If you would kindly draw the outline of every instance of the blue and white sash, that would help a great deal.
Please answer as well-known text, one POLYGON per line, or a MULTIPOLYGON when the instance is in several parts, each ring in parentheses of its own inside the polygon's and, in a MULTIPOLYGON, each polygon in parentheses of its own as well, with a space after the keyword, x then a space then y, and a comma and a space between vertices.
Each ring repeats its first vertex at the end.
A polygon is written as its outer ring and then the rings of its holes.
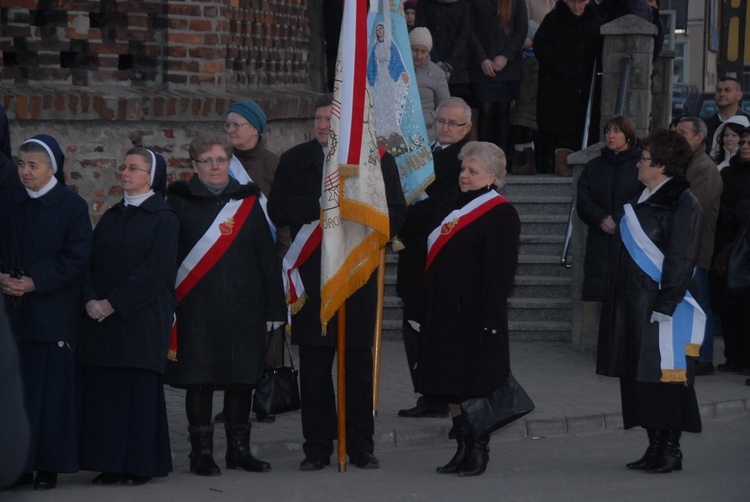
MULTIPOLYGON (((229 176, 237 180, 241 184, 245 184, 253 182, 241 163, 234 154, 230 161, 229 172, 229 176)), ((258 200, 269 225, 274 243, 277 240, 276 229, 268 214, 267 207, 267 203, 268 201, 265 195, 261 191, 258 197, 258 200)))
MULTIPOLYGON (((687 361, 684 355, 697 357, 705 332, 706 315, 691 294, 687 290, 683 299, 677 306, 671 320, 659 323, 659 344, 662 374, 661 381, 668 382, 686 382, 686 369, 687 361)), ((642 229, 631 204, 626 204, 624 208, 625 212, 620 224, 620 231, 623 243, 636 264, 657 283, 661 284, 664 255, 648 237, 642 229)))

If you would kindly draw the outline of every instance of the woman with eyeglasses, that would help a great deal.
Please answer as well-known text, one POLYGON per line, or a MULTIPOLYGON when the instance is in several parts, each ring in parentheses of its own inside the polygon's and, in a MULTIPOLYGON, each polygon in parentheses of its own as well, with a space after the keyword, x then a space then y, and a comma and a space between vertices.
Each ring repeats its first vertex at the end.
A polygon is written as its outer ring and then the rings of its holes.
POLYGON ((582 294, 582 300, 600 302, 604 297, 610 270, 610 260, 616 249, 616 239, 617 223, 622 218, 622 205, 642 190, 644 185, 638 180, 637 164, 640 158, 641 150, 635 137, 635 127, 631 120, 623 116, 616 116, 609 119, 602 130, 606 144, 601 150, 601 155, 588 162, 584 168, 577 182, 576 209, 578 216, 588 227, 584 265, 584 278, 582 294))
POLYGON ((682 469, 681 435, 683 431, 697 433, 701 431, 701 419, 694 389, 694 358, 698 356, 705 329, 705 315, 696 302, 697 284, 693 277, 698 258, 703 211, 684 177, 693 153, 688 142, 676 131, 658 129, 644 139, 638 169, 638 178, 646 187, 625 205, 618 226, 618 243, 612 263, 612 271, 602 309, 597 352, 597 374, 619 378, 624 429, 641 426, 647 430, 648 446, 642 458, 626 464, 626 468, 654 473, 666 473, 682 469))
POLYGON ((59 472, 76 472, 79 466, 79 417, 77 404, 78 376, 75 346, 80 324, 80 295, 83 279, 90 260, 92 231, 87 205, 81 197, 65 187, 63 174, 64 158, 63 150, 52 136, 41 134, 26 141, 19 147, 17 172, 20 182, 3 190, 0 200, 0 283, 12 331, 17 341, 25 401, 25 410, 15 410, 19 414, 27 413, 31 427, 31 439, 23 472, 16 485, 34 483, 34 489, 44 490, 56 487, 59 472))
POLYGON ((91 264, 84 284, 83 297, 85 312, 78 347, 82 380, 82 414, 81 469, 101 472, 91 482, 97 485, 122 484, 131 486, 144 484, 152 478, 167 476, 172 469, 169 434, 163 385, 166 360, 175 305, 174 290, 179 222, 174 212, 164 199, 167 179, 166 161, 162 156, 144 148, 132 148, 126 154, 119 175, 125 198, 104 213, 95 229, 91 264))
POLYGON ((265 352, 265 333, 287 320, 280 264, 270 228, 258 200, 260 189, 253 183, 242 185, 229 175, 229 165, 233 152, 232 143, 226 135, 218 132, 204 132, 197 135, 190 144, 189 151, 195 174, 189 181, 178 181, 169 186, 168 200, 180 220, 178 258, 176 323, 173 332, 166 375, 167 384, 186 389, 186 407, 191 445, 190 470, 197 475, 216 476, 221 472, 213 458, 212 402, 214 390, 225 390, 225 426, 227 439, 226 468, 259 472, 269 471, 272 466, 252 455, 249 444, 251 426, 249 419, 251 396, 265 352))
POLYGON ((745 128, 740 133, 737 152, 731 159, 728 166, 720 172, 724 187, 721 196, 715 236, 714 263, 709 279, 711 289, 709 294, 712 308, 718 309, 724 341, 724 349, 725 363, 719 364, 717 368, 721 372, 741 373, 750 376, 750 339, 747 327, 747 310, 750 305, 750 294, 746 291, 729 291, 726 286, 726 267, 733 244, 746 220, 739 207, 742 203, 747 204, 750 199, 750 128, 745 128))

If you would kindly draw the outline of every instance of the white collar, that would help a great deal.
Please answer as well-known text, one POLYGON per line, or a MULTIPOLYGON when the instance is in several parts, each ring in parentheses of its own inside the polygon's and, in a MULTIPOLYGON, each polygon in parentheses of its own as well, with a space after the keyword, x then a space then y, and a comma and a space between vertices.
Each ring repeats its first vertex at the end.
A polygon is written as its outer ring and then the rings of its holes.
POLYGON ((28 193, 29 197, 33 198, 37 198, 41 197, 45 195, 49 192, 56 186, 58 182, 54 174, 47 183, 38 191, 33 191, 25 187, 27 193, 28 193))
POLYGON ((124 204, 126 207, 130 205, 138 207, 147 199, 155 194, 153 190, 149 190, 149 191, 143 194, 133 196, 129 196, 126 192, 124 195, 124 204))

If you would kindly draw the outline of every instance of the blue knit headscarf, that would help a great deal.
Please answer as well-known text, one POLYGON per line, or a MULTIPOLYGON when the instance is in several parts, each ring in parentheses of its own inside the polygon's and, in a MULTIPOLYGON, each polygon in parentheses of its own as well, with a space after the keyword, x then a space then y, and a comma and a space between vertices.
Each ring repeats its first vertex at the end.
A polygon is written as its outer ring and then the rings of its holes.
POLYGON ((256 128, 261 135, 264 132, 267 120, 265 114, 255 102, 249 100, 245 100, 236 103, 230 107, 228 113, 237 113, 247 120, 249 124, 256 128))

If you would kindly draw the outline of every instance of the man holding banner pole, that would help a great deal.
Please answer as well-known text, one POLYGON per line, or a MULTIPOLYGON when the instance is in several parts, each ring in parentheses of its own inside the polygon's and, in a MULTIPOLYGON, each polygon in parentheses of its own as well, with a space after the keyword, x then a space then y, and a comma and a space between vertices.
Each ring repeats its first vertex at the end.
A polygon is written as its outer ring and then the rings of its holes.
MULTIPOLYGON (((302 471, 317 471, 329 465, 337 430, 336 400, 331 372, 336 349, 338 330, 335 315, 328 321, 324 331, 321 321, 321 266, 323 233, 344 226, 342 215, 329 216, 339 204, 341 176, 337 171, 324 175, 325 158, 338 148, 339 135, 331 131, 331 116, 341 113, 341 106, 328 95, 316 102, 315 121, 315 139, 294 147, 282 155, 276 173, 268 205, 269 213, 275 224, 291 226, 293 243, 284 261, 287 296, 292 312, 292 343, 299 345, 301 392, 301 409, 305 457, 299 466, 302 471)), ((375 276, 371 272, 363 280, 362 287, 353 292, 346 301, 346 439, 349 462, 361 468, 376 468, 380 465, 374 454, 374 421, 372 413, 372 347, 377 295, 375 276)), ((391 234, 395 234, 405 216, 406 206, 395 161, 388 153, 381 157, 375 149, 385 191, 386 218, 391 234)), ((340 263, 348 262, 344 256, 340 263)))

